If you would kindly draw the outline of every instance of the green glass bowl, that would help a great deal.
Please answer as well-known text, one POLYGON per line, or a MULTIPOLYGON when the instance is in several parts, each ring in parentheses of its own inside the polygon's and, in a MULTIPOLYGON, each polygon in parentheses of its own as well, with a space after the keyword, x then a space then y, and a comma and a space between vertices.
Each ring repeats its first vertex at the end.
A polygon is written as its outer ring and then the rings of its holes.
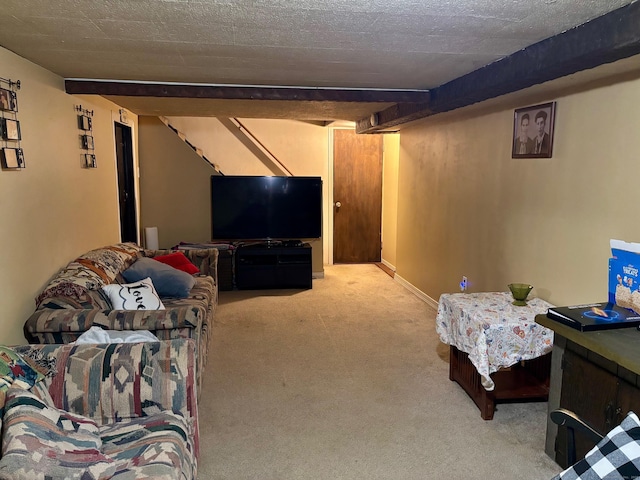
POLYGON ((526 299, 533 287, 532 285, 523 283, 512 283, 507 286, 511 292, 514 299, 513 304, 519 306, 523 306, 527 305, 526 299))

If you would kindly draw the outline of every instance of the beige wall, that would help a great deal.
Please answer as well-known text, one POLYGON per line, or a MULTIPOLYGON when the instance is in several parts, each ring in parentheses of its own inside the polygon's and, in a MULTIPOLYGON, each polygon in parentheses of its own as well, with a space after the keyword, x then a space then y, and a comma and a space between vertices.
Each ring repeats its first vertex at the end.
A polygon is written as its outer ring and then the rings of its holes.
POLYGON ((382 262, 389 267, 395 270, 397 259, 396 255, 397 243, 397 221, 398 187, 399 150, 400 138, 400 134, 385 134, 383 145, 384 150, 383 157, 383 181, 382 204, 382 262))
POLYGON ((158 228, 158 239, 160 248, 170 248, 182 241, 193 242, 207 242, 211 239, 210 202, 210 176, 217 172, 156 117, 139 117, 140 184, 141 202, 141 230, 154 226, 158 228))
POLYGON ((463 113, 423 120, 401 131, 399 179, 397 271, 402 278, 435 300, 444 292, 456 292, 462 275, 469 277, 470 291, 505 291, 509 282, 531 282, 536 288, 533 293, 557 305, 606 300, 609 247, 609 238, 640 242, 640 225, 636 219, 635 187, 640 176, 640 146, 637 141, 640 124, 640 80, 633 80, 544 100, 557 100, 557 112, 553 159, 510 159, 514 105, 485 114, 463 113))
POLYGON ((87 251, 119 240, 119 224, 115 167, 114 135, 112 115, 117 112, 117 106, 100 98, 90 100, 65 94, 63 79, 15 55, 7 50, 0 48, 0 62, 3 77, 21 81, 21 88, 18 92, 18 113, 22 134, 21 146, 24 150, 26 169, 19 171, 0 171, 0 220, 2 243, 0 258, 0 343, 7 344, 25 343, 21 327, 35 308, 34 298, 57 271, 77 256, 87 251), (94 169, 81 168, 81 153, 75 108, 77 104, 94 111, 93 130, 98 168, 94 169))
MULTIPOLYGON (((211 228, 209 179, 213 171, 163 124, 157 119, 140 118, 140 153, 142 226, 158 226, 160 246, 169 247, 182 241, 209 242, 211 228)), ((320 176, 325 180, 323 186, 325 198, 327 189, 327 129, 307 123, 283 120, 242 119, 242 123, 267 147, 270 152, 296 176, 320 176)), ((268 175, 272 174, 246 147, 215 118, 169 117, 169 123, 177 129, 226 175, 268 175)), ((322 239, 311 241, 313 249, 313 272, 318 273, 323 271, 322 239)))

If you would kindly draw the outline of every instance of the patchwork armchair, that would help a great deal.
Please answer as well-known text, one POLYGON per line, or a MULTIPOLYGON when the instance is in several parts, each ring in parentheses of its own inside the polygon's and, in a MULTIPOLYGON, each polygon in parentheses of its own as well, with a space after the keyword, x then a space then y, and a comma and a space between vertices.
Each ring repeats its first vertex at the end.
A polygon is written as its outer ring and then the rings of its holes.
POLYGON ((195 343, 188 338, 168 341, 141 343, 41 345, 13 347, 14 352, 27 358, 37 356, 56 361, 51 373, 28 390, 13 386, 7 390, 2 423, 2 456, 0 460, 0 479, 37 479, 58 478, 87 480, 116 478, 120 480, 151 479, 165 480, 176 479, 187 480, 196 479, 199 437, 195 379, 195 343))

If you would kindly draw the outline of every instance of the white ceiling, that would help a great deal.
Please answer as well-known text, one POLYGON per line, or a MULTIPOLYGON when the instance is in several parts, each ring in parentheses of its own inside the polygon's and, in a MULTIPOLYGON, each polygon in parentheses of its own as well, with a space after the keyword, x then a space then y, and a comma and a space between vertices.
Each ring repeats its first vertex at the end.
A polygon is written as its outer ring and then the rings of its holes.
MULTIPOLYGON (((430 89, 484 66, 532 44, 628 4, 629 0, 202 0, 4 0, 0 9, 0 45, 65 78, 74 78, 264 86, 327 87, 364 89, 430 89)), ((156 108, 156 114, 166 113, 161 103, 148 107, 139 97, 136 113, 144 113, 144 108, 156 108)), ((337 118, 342 114, 325 105, 326 114, 337 118)), ((361 106, 356 115, 365 115, 373 108, 361 106)), ((303 116, 304 106, 300 105, 299 112, 290 115, 303 116)))

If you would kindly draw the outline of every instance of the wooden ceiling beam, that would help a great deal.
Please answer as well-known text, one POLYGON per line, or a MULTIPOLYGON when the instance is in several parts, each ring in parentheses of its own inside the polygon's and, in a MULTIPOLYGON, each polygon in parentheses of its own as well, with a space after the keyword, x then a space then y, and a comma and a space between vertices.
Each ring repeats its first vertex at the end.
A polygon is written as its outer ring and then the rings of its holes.
POLYGON ((164 97, 179 98, 259 100, 337 102, 403 103, 423 102, 428 96, 428 92, 416 90, 376 90, 354 89, 320 88, 290 87, 204 85, 192 84, 132 82, 101 80, 65 79, 65 91, 69 94, 86 94, 124 96, 164 97))
POLYGON ((634 2, 591 21, 539 42, 484 67, 430 90, 430 99, 425 105, 403 106, 394 106, 356 122, 356 133, 377 133, 405 123, 462 107, 510 93, 597 66, 640 54, 640 2, 634 2))

